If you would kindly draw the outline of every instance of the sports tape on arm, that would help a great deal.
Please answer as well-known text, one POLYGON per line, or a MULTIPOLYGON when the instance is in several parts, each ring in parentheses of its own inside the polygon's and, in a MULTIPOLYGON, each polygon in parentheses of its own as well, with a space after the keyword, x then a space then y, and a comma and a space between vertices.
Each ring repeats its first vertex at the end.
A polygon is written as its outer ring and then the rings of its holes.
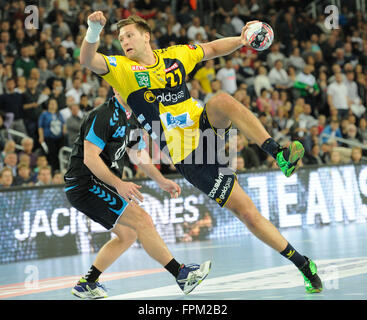
POLYGON ((99 36, 103 28, 103 26, 99 23, 101 22, 87 20, 88 26, 88 28, 86 33, 85 40, 89 43, 94 43, 98 42, 100 38, 99 36))

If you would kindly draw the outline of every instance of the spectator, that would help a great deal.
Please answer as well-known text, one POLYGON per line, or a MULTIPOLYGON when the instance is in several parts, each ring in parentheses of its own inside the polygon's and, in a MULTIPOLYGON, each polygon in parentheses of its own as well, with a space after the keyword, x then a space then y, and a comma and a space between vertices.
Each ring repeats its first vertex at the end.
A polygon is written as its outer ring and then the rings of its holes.
POLYGON ((279 42, 274 42, 270 48, 270 52, 267 56, 266 60, 267 64, 267 65, 271 70, 274 66, 276 61, 280 60, 281 61, 284 63, 285 58, 284 54, 280 52, 280 46, 279 42))
MULTIPOLYGON (((80 78, 76 77, 73 80, 73 85, 71 89, 66 92, 65 96, 67 97, 72 96, 74 99, 75 103, 79 104, 80 102, 81 95, 85 93, 83 89, 82 88, 82 82, 80 78)), ((101 86, 100 89, 102 88, 101 86)))
POLYGON ((44 85, 45 83, 46 85, 47 80, 53 76, 53 75, 52 71, 48 69, 48 63, 46 59, 44 58, 40 58, 38 61, 38 68, 40 75, 39 82, 44 85))
POLYGON ((24 92, 23 96, 24 122, 29 136, 37 138, 37 133, 38 119, 43 110, 41 106, 38 102, 41 94, 41 90, 39 89, 37 80, 30 78, 27 82, 27 88, 26 92, 24 92))
POLYGON ((211 83, 215 78, 215 75, 214 60, 207 60, 204 65, 204 66, 199 69, 196 73, 193 79, 197 79, 199 81, 202 88, 205 93, 207 94, 212 92, 211 83))
POLYGON ((10 152, 6 154, 4 158, 4 167, 7 167, 11 169, 12 171, 13 176, 15 176, 17 172, 17 166, 18 158, 16 153, 14 152, 10 152))
POLYGON ((367 120, 365 118, 361 118, 359 122, 358 131, 358 135, 361 143, 366 144, 367 144, 367 120))
POLYGON ((37 181, 35 185, 37 186, 41 186, 50 185, 52 182, 51 167, 49 166, 42 166, 44 167, 40 167, 39 170, 37 177, 37 181))
POLYGON ((194 17, 192 20, 192 24, 187 30, 187 36, 189 40, 195 40, 197 34, 200 33, 204 41, 205 40, 207 39, 207 35, 203 26, 200 25, 200 18, 198 17, 194 17))
POLYGON ((56 21, 51 24, 52 32, 52 36, 53 38, 58 37, 62 38, 60 39, 65 39, 67 35, 69 35, 71 31, 67 23, 65 22, 64 21, 63 13, 59 11, 59 12, 56 13, 56 21))
POLYGON ((277 89, 281 89, 286 90, 290 87, 290 80, 288 75, 286 71, 283 67, 283 63, 281 59, 277 60, 276 59, 274 66, 270 71, 268 76, 270 81, 271 85, 277 89))
POLYGON ((0 111, 12 114, 13 120, 10 126, 13 129, 21 132, 26 134, 26 128, 24 124, 23 117, 24 117, 23 110, 23 99, 21 94, 15 92, 15 81, 12 77, 6 80, 6 93, 0 95, 0 111))
POLYGON ((14 141, 10 139, 8 140, 6 140, 3 150, 1 152, 1 158, 0 156, 1 161, 3 161, 7 153, 12 153, 16 152, 16 145, 14 141))
POLYGON ((289 66, 290 66, 294 67, 297 73, 302 71, 303 70, 305 66, 305 62, 303 58, 301 56, 299 47, 295 47, 292 52, 292 53, 287 60, 288 67, 289 66))
POLYGON ((0 188, 8 188, 14 185, 14 179, 12 171, 10 168, 4 167, 0 172, 0 188))
POLYGON ((64 180, 63 175, 60 171, 55 171, 53 176, 52 179, 52 184, 58 185, 60 184, 64 184, 64 180))
MULTIPOLYGON (((7 141, 8 131, 4 124, 4 120, 5 116, 3 112, 0 112, 0 150, 1 150, 5 147, 6 139, 7 141)), ((0 155, 0 159, 1 161, 1 157, 0 155)))
POLYGON ((207 103, 209 99, 213 96, 218 92, 221 90, 221 81, 214 79, 211 83, 211 93, 209 93, 205 96, 204 101, 204 103, 207 103))
POLYGON ((325 143, 336 138, 342 138, 342 135, 339 126, 339 121, 337 120, 332 120, 330 124, 326 126, 322 132, 322 135, 326 135, 322 137, 322 143, 325 143))
POLYGON ((81 97, 80 104, 79 103, 80 110, 81 110, 83 114, 85 114, 93 109, 91 105, 89 104, 89 100, 87 95, 85 94, 84 93, 81 97))
POLYGON ((318 144, 314 144, 309 152, 306 153, 304 159, 303 158, 303 163, 306 165, 323 165, 324 163, 320 156, 320 147, 318 144))
POLYGON ((310 65, 306 65, 303 70, 303 72, 299 73, 296 77, 295 84, 294 82, 294 87, 297 91, 298 89, 298 94, 305 99, 308 103, 313 104, 314 101, 313 97, 317 95, 318 94, 320 90, 318 86, 317 82, 314 76, 311 72, 312 72, 312 68, 310 65))
POLYGON ((245 26, 243 19, 240 16, 240 14, 238 6, 234 6, 232 10, 232 14, 231 23, 234 28, 234 34, 236 35, 240 35, 244 26, 245 26))
POLYGON ((31 58, 30 57, 30 48, 27 44, 27 46, 22 47, 20 53, 20 57, 15 60, 15 68, 18 76, 22 76, 23 75, 27 78, 29 77, 31 69, 36 67, 36 62, 31 58))
POLYGON ((331 152, 330 156, 330 160, 329 160, 328 164, 333 165, 338 165, 342 164, 342 160, 340 152, 337 150, 333 149, 331 152))
POLYGON ((64 143, 64 134, 66 130, 64 120, 58 111, 58 107, 57 103, 55 99, 50 99, 48 103, 48 110, 43 112, 40 117, 38 123, 39 141, 41 145, 45 143, 47 148, 46 151, 48 160, 53 170, 59 170, 59 166, 58 153, 60 149, 64 143))
MULTIPOLYGON (((354 124, 350 123, 347 127, 347 140, 350 142, 357 144, 361 143, 360 142, 357 135, 358 135, 358 131, 356 126, 354 124)), ((346 144, 345 147, 350 147, 350 145, 348 144, 346 144)))
POLYGON ((31 170, 29 166, 25 163, 19 163, 19 164, 17 167, 17 174, 14 179, 14 185, 19 186, 29 186, 34 185, 34 177, 31 173, 31 170))
POLYGON ((71 107, 71 115, 66 121, 66 128, 68 143, 68 147, 72 147, 79 133, 80 126, 82 121, 82 116, 79 105, 74 103, 71 107))
POLYGON ((347 88, 347 92, 348 98, 350 101, 350 108, 354 115, 355 115, 359 118, 365 113, 366 109, 362 104, 362 100, 359 96, 357 83, 354 80, 354 72, 350 71, 349 70, 346 74, 346 79, 345 84, 347 88))
POLYGON ((230 15, 227 15, 224 20, 224 22, 221 26, 221 32, 224 37, 232 37, 237 35, 236 29, 232 23, 232 19, 230 15))
MULTIPOLYGON (((244 136, 241 134, 237 134, 235 137, 230 140, 229 144, 229 148, 239 156, 244 159, 243 160, 243 167, 247 169, 254 169, 259 167, 260 165, 260 161, 258 156, 254 150, 249 145, 248 139, 244 136)), ((242 162, 240 158, 239 161, 239 165, 242 169, 242 162)))
POLYGON ((283 103, 280 99, 280 96, 279 91, 275 90, 271 93, 271 95, 269 103, 270 107, 270 112, 272 116, 275 116, 278 108, 283 105, 283 103))
POLYGON ((257 113, 260 113, 265 111, 266 110, 270 110, 271 108, 270 103, 269 92, 264 88, 262 88, 261 91, 261 95, 257 98, 256 102, 257 106, 257 113))
POLYGON ((267 70, 265 67, 261 66, 258 69, 258 74, 255 78, 254 83, 254 87, 256 95, 258 98, 261 94, 261 89, 264 88, 268 90, 269 91, 273 91, 273 87, 272 87, 268 76, 267 75, 267 70))
POLYGON ((354 147, 352 148, 351 159, 351 164, 355 164, 354 165, 365 163, 365 162, 362 158, 362 149, 359 147, 354 147))
POLYGON ((303 144, 305 149, 305 153, 310 153, 312 148, 315 144, 319 145, 319 136, 318 127, 316 123, 315 124, 311 126, 311 127, 306 135, 303 140, 303 144))
POLYGON ((225 67, 221 68, 218 72, 216 76, 216 77, 220 82, 221 80, 221 88, 225 91, 230 94, 235 94, 233 93, 237 90, 236 73, 236 72, 232 65, 232 59, 228 58, 226 61, 225 67))
POLYGON ((335 82, 331 83, 328 87, 327 93, 328 95, 328 103, 330 109, 335 108, 338 112, 338 118, 342 118, 348 115, 350 103, 348 96, 348 91, 347 87, 343 81, 342 74, 338 72, 335 76, 335 82))
POLYGON ((29 156, 30 158, 30 166, 32 170, 36 167, 37 163, 37 153, 33 151, 34 145, 34 141, 33 139, 29 137, 22 138, 21 145, 23 149, 19 154, 19 160, 21 156, 21 155, 25 154, 29 156))

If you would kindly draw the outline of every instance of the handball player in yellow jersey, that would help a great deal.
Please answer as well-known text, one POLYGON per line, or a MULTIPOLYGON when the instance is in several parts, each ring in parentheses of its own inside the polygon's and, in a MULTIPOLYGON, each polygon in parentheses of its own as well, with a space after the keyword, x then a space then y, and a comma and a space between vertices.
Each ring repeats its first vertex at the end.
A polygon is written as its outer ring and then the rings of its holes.
POLYGON ((119 39, 124 55, 106 56, 97 52, 100 34, 106 22, 102 12, 97 11, 88 16, 88 29, 80 51, 80 63, 99 75, 118 91, 121 97, 131 108, 141 125, 159 145, 162 151, 168 155, 177 169, 188 181, 215 201, 222 207, 226 207, 238 217, 255 236, 295 264, 304 278, 306 293, 322 292, 322 285, 314 262, 294 249, 270 221, 263 217, 247 194, 240 186, 235 176, 217 156, 212 163, 208 157, 213 151, 219 154, 217 142, 211 145, 209 140, 202 139, 203 133, 209 130, 216 136, 224 138, 232 125, 253 141, 266 152, 275 158, 283 173, 288 177, 295 172, 304 154, 304 148, 300 142, 294 141, 286 148, 282 148, 268 133, 252 112, 227 93, 220 92, 210 98, 204 108, 191 98, 185 82, 186 77, 193 69, 197 63, 218 57, 228 55, 247 44, 245 33, 249 26, 256 21, 248 22, 244 27, 240 36, 224 38, 196 45, 179 45, 161 49, 153 50, 150 44, 151 30, 146 21, 138 16, 132 16, 117 23, 119 39))

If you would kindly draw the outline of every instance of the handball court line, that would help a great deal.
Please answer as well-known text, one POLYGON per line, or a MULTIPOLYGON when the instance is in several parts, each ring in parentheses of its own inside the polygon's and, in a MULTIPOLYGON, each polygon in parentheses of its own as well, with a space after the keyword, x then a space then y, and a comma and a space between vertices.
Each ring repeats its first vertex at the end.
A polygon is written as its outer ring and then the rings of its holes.
MULTIPOLYGON (((76 282, 80 279, 80 275, 76 276, 69 276, 49 278, 40 280, 32 284, 20 283, 11 284, 5 285, 0 286, 0 299, 10 298, 24 295, 33 294, 67 288, 71 288, 75 286, 76 282)), ((163 268, 159 268, 155 269, 150 269, 133 271, 117 272, 103 274, 100 279, 102 283, 103 282, 146 275, 151 274, 160 273, 166 270, 163 268)))

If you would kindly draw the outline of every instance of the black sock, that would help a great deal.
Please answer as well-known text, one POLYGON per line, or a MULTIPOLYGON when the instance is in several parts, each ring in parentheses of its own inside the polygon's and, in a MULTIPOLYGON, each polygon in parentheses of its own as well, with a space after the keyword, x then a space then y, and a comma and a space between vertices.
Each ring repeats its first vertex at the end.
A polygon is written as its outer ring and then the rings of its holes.
POLYGON ((279 253, 283 256, 292 262, 298 267, 296 268, 301 268, 306 262, 306 260, 304 256, 299 253, 288 243, 287 247, 281 252, 279 253))
POLYGON ((95 282, 97 281, 99 277, 102 272, 97 269, 93 264, 87 273, 84 278, 88 281, 86 282, 95 282))
POLYGON ((179 270, 181 266, 175 259, 172 259, 165 267, 165 269, 171 273, 176 279, 179 273, 179 270))
POLYGON ((275 159, 276 159, 277 155, 281 148, 279 144, 272 138, 269 138, 262 144, 261 149, 266 152, 270 155, 275 159))

